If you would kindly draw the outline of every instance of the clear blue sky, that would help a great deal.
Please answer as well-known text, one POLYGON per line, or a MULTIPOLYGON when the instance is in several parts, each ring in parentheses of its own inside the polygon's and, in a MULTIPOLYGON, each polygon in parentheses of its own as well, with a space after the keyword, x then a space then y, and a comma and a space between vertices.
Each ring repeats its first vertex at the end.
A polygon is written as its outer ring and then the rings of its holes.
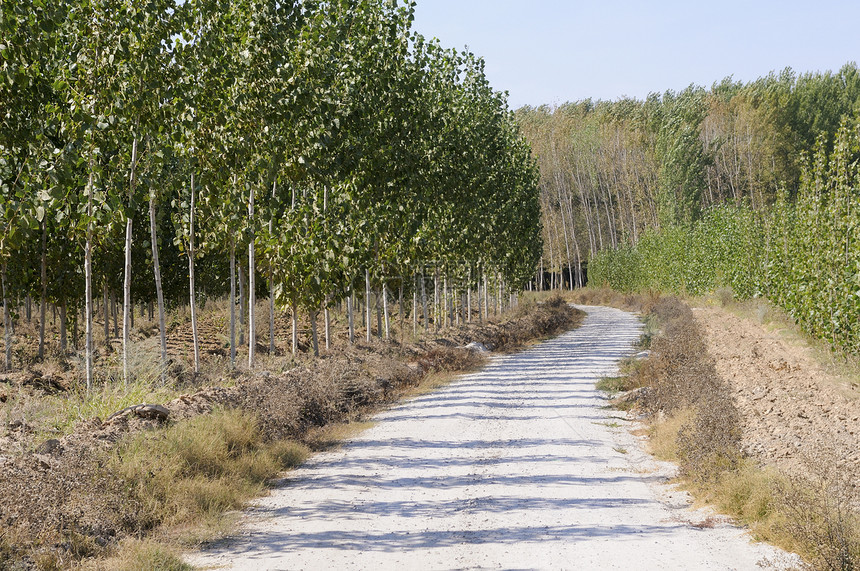
POLYGON ((437 37, 444 47, 468 48, 486 60, 486 73, 495 90, 508 91, 512 109, 525 105, 556 104, 588 98, 614 100, 625 95, 642 99, 650 93, 682 89, 693 83, 707 87, 729 75, 744 82, 790 67, 796 72, 838 70, 845 62, 860 61, 860 0, 755 1, 729 0, 646 1, 612 0, 418 0, 414 29, 427 37, 437 37))

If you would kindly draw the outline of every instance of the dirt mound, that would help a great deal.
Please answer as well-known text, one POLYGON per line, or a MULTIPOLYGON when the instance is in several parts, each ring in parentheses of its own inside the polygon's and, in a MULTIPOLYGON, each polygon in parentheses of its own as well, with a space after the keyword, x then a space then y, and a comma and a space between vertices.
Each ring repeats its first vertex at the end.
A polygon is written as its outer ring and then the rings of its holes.
POLYGON ((809 463, 824 459, 854 473, 854 482, 860 481, 860 391, 855 387, 841 383, 812 357, 809 350, 790 344, 776 331, 769 331, 759 324, 718 308, 705 308, 694 311, 695 319, 704 332, 709 353, 715 358, 717 371, 733 388, 737 405, 743 417, 743 449, 765 464, 772 464, 789 471, 805 470, 809 463))

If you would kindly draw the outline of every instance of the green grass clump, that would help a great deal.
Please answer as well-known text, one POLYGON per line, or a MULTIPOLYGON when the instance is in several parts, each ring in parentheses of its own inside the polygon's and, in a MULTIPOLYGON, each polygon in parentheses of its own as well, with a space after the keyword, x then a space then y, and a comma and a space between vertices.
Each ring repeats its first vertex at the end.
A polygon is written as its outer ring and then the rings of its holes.
POLYGON ((625 376, 617 376, 613 377, 602 377, 596 384, 596 388, 599 390, 610 393, 616 393, 628 390, 629 377, 625 376))

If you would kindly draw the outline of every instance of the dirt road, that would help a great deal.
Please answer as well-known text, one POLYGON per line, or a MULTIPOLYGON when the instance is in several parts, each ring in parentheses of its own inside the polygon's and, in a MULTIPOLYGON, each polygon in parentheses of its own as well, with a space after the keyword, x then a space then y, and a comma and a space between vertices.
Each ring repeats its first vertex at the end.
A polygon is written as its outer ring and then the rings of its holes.
POLYGON ((668 468, 645 455, 620 414, 604 409, 605 398, 593 388, 597 378, 614 372, 619 359, 630 353, 640 331, 636 317, 614 309, 588 307, 588 319, 581 328, 519 354, 495 358, 483 371, 467 376, 440 391, 414 399, 378 417, 376 425, 335 452, 317 455, 247 514, 242 536, 188 558, 194 565, 222 569, 672 569, 759 569, 786 557, 768 546, 751 543, 743 531, 687 507, 685 496, 664 484, 668 468))

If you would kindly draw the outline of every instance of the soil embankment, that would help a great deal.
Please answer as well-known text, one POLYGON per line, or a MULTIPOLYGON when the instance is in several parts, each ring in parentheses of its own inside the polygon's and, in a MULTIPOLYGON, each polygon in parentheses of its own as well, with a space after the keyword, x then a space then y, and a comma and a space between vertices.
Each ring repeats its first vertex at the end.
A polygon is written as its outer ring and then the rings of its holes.
POLYGON ((773 465, 785 471, 806 473, 817 465, 826 465, 853 473, 855 482, 860 481, 860 415, 858 411, 860 391, 856 385, 840 381, 813 357, 809 348, 790 342, 777 330, 771 330, 753 321, 741 318, 723 309, 710 307, 694 310, 696 320, 704 333, 708 351, 714 358, 718 374, 730 383, 734 390, 736 403, 741 413, 743 425, 742 443, 744 451, 763 463, 773 465))

